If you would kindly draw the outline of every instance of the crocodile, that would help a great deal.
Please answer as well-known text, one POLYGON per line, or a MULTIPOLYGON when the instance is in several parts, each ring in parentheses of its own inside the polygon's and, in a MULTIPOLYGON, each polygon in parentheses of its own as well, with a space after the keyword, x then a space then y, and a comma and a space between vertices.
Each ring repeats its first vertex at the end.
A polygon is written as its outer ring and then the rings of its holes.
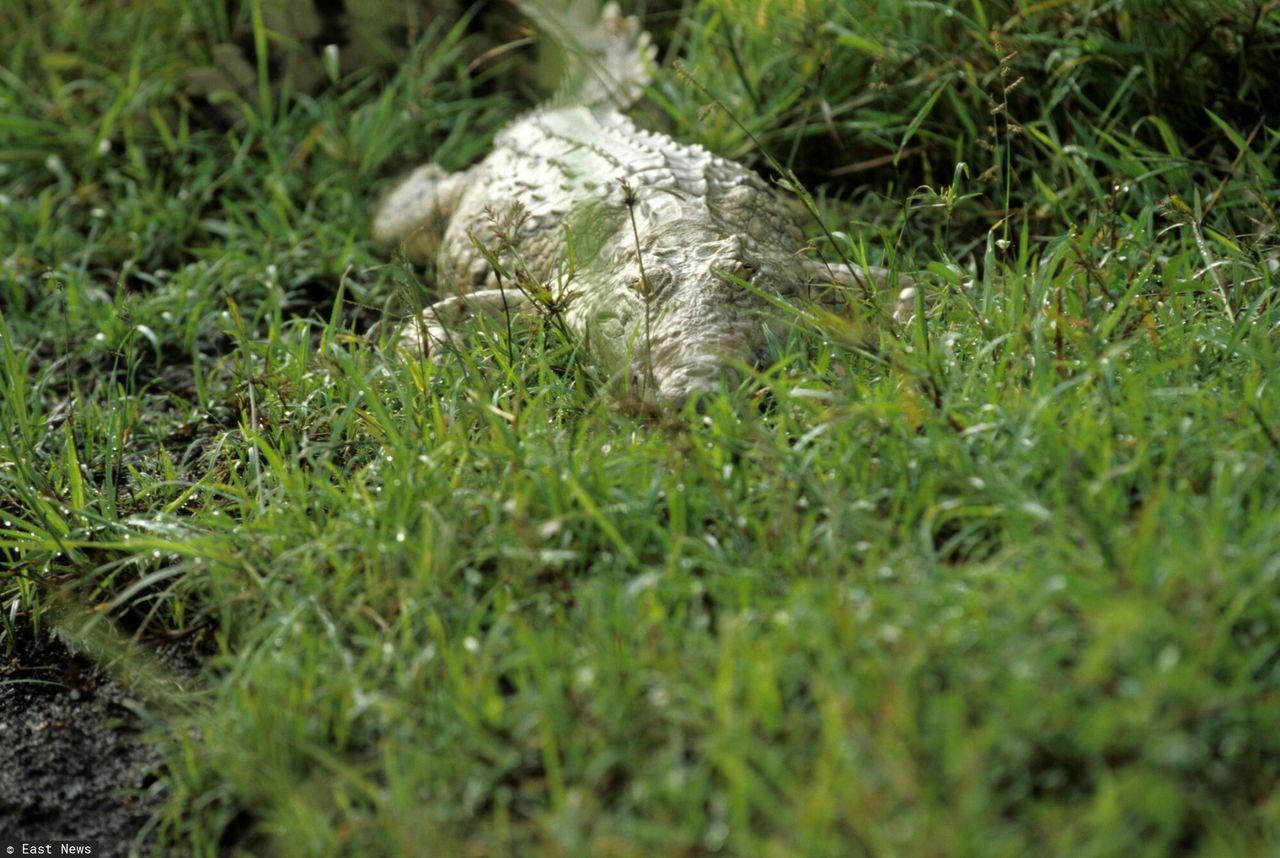
MULTIPOLYGON (((457 340, 462 320, 479 313, 554 312, 600 366, 645 397, 673 406, 734 381, 745 367, 762 365, 769 359, 770 327, 797 318, 788 307, 810 298, 838 306, 850 285, 881 289, 893 282, 909 300, 911 281, 880 268, 831 263, 807 255, 802 219, 791 200, 747 167, 661 133, 643 130, 623 113, 646 83, 654 48, 636 20, 610 4, 603 8, 587 55, 602 58, 573 96, 561 97, 513 122, 497 136, 491 153, 469 169, 450 173, 433 163, 422 166, 395 185, 376 207, 373 229, 374 244, 385 252, 401 251, 411 262, 435 266, 438 281, 454 292, 428 307, 420 320, 407 326, 399 341, 403 352, 424 353, 457 340)), ((531 8, 530 17, 542 24, 547 15, 531 8)))

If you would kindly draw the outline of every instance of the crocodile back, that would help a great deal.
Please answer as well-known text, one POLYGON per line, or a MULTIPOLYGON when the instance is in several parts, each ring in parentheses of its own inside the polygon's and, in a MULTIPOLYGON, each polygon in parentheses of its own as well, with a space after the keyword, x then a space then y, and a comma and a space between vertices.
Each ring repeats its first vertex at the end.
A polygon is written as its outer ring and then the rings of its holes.
POLYGON ((678 143, 669 137, 642 130, 616 110, 564 107, 531 113, 499 134, 494 150, 472 174, 473 178, 448 227, 440 260, 441 272, 463 291, 491 285, 488 262, 476 244, 538 280, 551 280, 565 263, 566 237, 582 261, 604 251, 610 259, 632 254, 678 224, 687 223, 720 236, 737 235, 748 245, 795 252, 805 245, 800 224, 789 205, 755 173, 698 146, 678 143))

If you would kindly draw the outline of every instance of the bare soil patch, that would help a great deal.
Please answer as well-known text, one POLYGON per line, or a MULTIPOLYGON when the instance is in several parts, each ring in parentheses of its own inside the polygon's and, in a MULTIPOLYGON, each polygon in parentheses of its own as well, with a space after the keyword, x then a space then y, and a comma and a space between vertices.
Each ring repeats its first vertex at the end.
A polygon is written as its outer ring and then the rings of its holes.
POLYGON ((126 687, 56 640, 25 640, 16 655, 0 660, 0 840, 91 840, 101 848, 95 854, 110 856, 148 853, 145 825, 162 800, 158 790, 150 789, 160 762, 159 751, 144 740, 136 703, 126 687))

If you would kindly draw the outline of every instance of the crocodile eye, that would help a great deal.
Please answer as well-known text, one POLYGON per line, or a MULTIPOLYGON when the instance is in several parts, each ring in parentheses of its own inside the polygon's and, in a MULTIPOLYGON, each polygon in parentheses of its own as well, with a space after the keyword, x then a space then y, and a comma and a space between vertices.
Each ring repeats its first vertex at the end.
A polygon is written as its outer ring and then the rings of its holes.
POLYGON ((722 270, 729 276, 731 283, 733 279, 751 283, 758 272, 758 266, 750 263, 738 263, 722 270))
POLYGON ((642 278, 638 277, 632 278, 629 285, 632 290, 643 298, 650 299, 654 297, 658 291, 658 285, 652 277, 647 276, 642 278))
POLYGON ((643 278, 638 276, 628 279, 627 287, 642 297, 653 298, 661 294, 671 283, 673 279, 671 273, 660 267, 646 272, 643 278))

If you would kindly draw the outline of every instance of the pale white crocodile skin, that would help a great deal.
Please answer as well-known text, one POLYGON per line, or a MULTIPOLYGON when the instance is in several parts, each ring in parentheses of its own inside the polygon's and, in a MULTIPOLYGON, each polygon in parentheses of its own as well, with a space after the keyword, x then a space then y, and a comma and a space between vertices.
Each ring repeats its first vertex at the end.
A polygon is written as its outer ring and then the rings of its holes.
POLYGON ((802 253, 806 243, 795 207, 756 174, 703 148, 640 129, 614 107, 601 101, 591 105, 545 107, 518 120, 499 135, 489 156, 466 171, 450 174, 431 164, 408 176, 384 198, 375 215, 374 240, 387 251, 399 247, 411 260, 434 263, 441 283, 462 297, 447 298, 426 311, 425 324, 409 326, 405 348, 420 352, 424 330, 430 340, 446 341, 449 328, 474 312, 508 311, 532 306, 519 283, 535 282, 549 287, 571 332, 582 340, 602 367, 663 402, 680 403, 694 393, 712 390, 742 365, 758 364, 765 356, 767 321, 786 324, 788 314, 779 304, 799 304, 811 297, 839 298, 829 284, 849 285, 869 279, 883 285, 887 272, 827 265, 802 253))

